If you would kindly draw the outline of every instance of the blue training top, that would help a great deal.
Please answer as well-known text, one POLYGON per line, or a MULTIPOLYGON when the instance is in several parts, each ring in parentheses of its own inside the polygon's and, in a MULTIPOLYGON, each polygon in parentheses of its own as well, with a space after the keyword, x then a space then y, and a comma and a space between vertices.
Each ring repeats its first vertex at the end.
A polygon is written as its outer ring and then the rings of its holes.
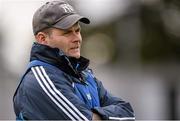
MULTIPOLYGON (((93 75, 88 70, 88 73, 83 73, 85 77, 86 83, 85 81, 85 85, 80 83, 74 83, 73 81, 73 86, 75 90, 77 96, 86 104, 89 109, 95 108, 96 107, 100 107, 99 97, 97 91, 97 85, 95 81, 93 80, 95 79, 93 75)), ((21 83, 23 79, 31 67, 40 66, 42 66, 52 68, 58 68, 52 65, 38 60, 33 60, 35 61, 31 61, 28 65, 27 69, 25 73, 22 77, 20 83, 21 83)), ((15 119, 20 120, 24 120, 22 114, 20 113, 18 117, 15 119)))

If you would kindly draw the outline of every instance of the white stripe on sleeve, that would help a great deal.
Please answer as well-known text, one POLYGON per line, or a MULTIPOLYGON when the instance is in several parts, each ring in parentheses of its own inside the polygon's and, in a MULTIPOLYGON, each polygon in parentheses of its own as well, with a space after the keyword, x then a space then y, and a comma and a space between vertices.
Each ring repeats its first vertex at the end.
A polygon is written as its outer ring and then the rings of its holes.
POLYGON ((75 106, 61 93, 55 86, 45 71, 45 69, 41 66, 40 68, 48 81, 51 86, 52 86, 53 90, 54 91, 67 103, 70 107, 69 106, 70 110, 72 108, 77 114, 83 118, 83 120, 88 121, 88 120, 75 106))
POLYGON ((62 109, 62 111, 72 120, 76 120, 68 113, 70 112, 68 112, 55 100, 53 96, 50 95, 50 94, 46 89, 42 83, 36 72, 34 68, 32 67, 31 69, 33 73, 35 76, 35 77, 40 85, 44 91, 56 105, 61 109, 62 109))
POLYGON ((54 89, 53 91, 50 86, 44 76, 40 70, 40 68, 39 67, 35 67, 35 68, 37 71, 39 75, 46 87, 49 91, 55 98, 57 100, 66 108, 69 112, 79 120, 83 120, 70 108, 69 107, 56 93, 55 91, 54 93, 54 89))
POLYGON ((117 117, 109 117, 110 120, 122 120, 120 121, 129 120, 135 120, 135 117, 121 117, 123 118, 117 117))

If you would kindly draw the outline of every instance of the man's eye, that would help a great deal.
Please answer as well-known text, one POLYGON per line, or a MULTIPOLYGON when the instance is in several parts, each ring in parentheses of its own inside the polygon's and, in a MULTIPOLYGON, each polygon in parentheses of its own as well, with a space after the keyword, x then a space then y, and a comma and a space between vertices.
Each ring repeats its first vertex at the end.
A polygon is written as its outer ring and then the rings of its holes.
POLYGON ((76 32, 80 32, 80 28, 76 30, 76 32))

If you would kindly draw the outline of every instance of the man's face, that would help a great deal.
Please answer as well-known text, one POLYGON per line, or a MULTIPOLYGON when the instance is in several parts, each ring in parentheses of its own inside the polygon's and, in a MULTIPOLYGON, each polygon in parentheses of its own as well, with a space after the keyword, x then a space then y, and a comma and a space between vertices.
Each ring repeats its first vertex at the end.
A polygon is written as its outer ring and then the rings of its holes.
POLYGON ((80 58, 80 51, 82 40, 82 39, 80 31, 81 29, 79 24, 77 23, 70 28, 66 30, 63 30, 54 28, 51 30, 51 34, 49 34, 46 38, 46 45, 47 45, 53 48, 57 48, 63 51, 66 55, 71 57, 80 58))

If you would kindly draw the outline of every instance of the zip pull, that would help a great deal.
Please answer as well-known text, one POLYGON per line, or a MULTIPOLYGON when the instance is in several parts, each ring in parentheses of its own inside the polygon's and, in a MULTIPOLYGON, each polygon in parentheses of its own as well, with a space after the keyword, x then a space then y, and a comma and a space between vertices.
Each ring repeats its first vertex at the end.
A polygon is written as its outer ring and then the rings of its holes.
POLYGON ((80 82, 86 85, 88 85, 88 83, 80 77, 79 78, 80 82))
POLYGON ((77 62, 76 69, 77 71, 80 64, 78 63, 77 62))
MULTIPOLYGON (((76 75, 78 75, 79 78, 77 79, 79 79, 81 83, 88 85, 88 83, 84 80, 83 80, 82 76, 78 73, 77 69, 74 69, 72 65, 67 56, 64 56, 68 63, 68 64, 72 70, 73 70, 76 75)), ((78 64, 75 66, 78 67, 80 65, 78 64)))

